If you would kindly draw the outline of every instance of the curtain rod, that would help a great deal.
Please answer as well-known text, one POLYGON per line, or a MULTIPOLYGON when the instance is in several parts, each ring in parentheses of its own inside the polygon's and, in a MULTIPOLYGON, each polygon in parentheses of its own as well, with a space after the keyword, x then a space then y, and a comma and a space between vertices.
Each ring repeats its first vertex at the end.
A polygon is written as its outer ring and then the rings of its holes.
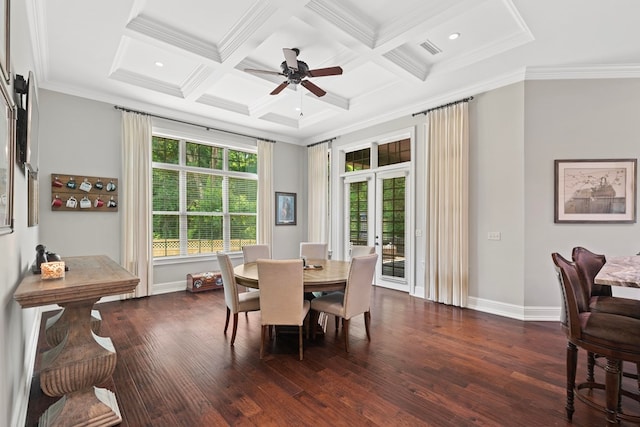
POLYGON ((310 144, 305 147, 310 148, 314 146, 322 144, 322 143, 331 142, 336 139, 337 139, 335 136, 334 138, 330 138, 322 141, 310 144))
POLYGON ((413 113, 412 116, 413 117, 420 114, 425 114, 425 115, 430 112, 435 110, 444 108, 461 103, 466 102, 468 102, 474 99, 472 95, 471 97, 466 98, 435 107, 416 113, 413 113))
POLYGON ((140 111, 131 109, 115 105, 114 107, 115 109, 127 112, 131 112, 148 116, 157 118, 176 122, 189 125, 203 128, 208 131, 213 130, 226 133, 235 135, 245 137, 262 140, 268 142, 275 143, 277 141, 254 136, 231 131, 212 127, 210 126, 199 124, 168 117, 140 111))

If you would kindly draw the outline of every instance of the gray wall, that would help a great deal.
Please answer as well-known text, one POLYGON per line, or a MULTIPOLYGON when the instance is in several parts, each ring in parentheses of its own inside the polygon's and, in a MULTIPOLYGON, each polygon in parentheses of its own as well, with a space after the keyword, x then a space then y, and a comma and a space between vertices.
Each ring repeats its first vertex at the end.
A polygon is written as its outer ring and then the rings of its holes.
MULTIPOLYGON (((13 300, 13 295, 22 278, 35 258, 35 248, 37 244, 39 227, 27 227, 27 180, 23 168, 15 164, 14 203, 15 228, 13 234, 0 235, 0 293, 2 304, 2 316, 0 316, 0 341, 2 349, 0 353, 0 425, 5 426, 24 425, 35 350, 35 345, 39 315, 36 309, 23 309, 13 300)), ((18 74, 28 77, 28 71, 33 70, 32 50, 29 39, 25 7, 25 2, 12 2, 11 7, 11 70, 13 75, 18 74)), ((13 86, 8 89, 13 95, 13 86)))
MULTIPOLYGON (((112 105, 41 89, 40 94, 40 153, 41 163, 39 179, 40 187, 40 242, 49 249, 64 256, 99 255, 106 255, 118 262, 120 261, 120 244, 121 212, 106 211, 52 211, 51 206, 51 182, 52 174, 72 175, 79 183, 86 176, 121 179, 121 127, 120 112, 114 109, 112 105)), ((76 199, 80 200, 82 194, 77 194, 76 199)))
MULTIPOLYGON (((470 106, 470 159, 469 164, 470 190, 470 248, 469 261, 470 275, 469 292, 471 305, 486 305, 487 300, 492 303, 494 312, 522 311, 524 304, 524 146, 524 83, 518 83, 475 96, 470 106), (501 232, 501 240, 497 241, 487 239, 488 232, 501 232)), ((549 298, 545 304, 553 306, 560 305, 557 299, 549 298)))
POLYGON ((549 255, 555 251, 569 257, 572 246, 581 245, 609 256, 636 254, 640 249, 640 228, 639 224, 555 224, 553 198, 554 159, 595 159, 638 158, 640 154, 640 112, 638 105, 640 98, 640 79, 607 79, 609 80, 530 81, 525 84, 525 131, 524 158, 525 184, 522 191, 525 195, 524 250, 525 255, 524 284, 526 306, 541 306, 559 302, 559 292, 549 255))

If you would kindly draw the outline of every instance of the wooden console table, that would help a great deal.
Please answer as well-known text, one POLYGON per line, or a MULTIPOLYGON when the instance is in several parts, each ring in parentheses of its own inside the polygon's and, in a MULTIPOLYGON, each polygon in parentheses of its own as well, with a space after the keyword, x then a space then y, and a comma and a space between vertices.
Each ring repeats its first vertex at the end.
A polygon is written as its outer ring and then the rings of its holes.
POLYGON ((62 259, 69 268, 63 279, 42 280, 39 275, 29 273, 22 281, 14 294, 14 299, 24 308, 56 304, 63 307, 68 326, 67 336, 55 346, 42 355, 40 382, 43 392, 51 397, 64 396, 46 410, 39 420, 39 426, 111 426, 121 423, 122 419, 114 393, 106 389, 95 387, 111 377, 116 367, 116 352, 110 338, 97 336, 92 331, 91 311, 95 303, 103 296, 124 294, 132 292, 140 280, 106 256, 91 256, 69 257, 62 259))

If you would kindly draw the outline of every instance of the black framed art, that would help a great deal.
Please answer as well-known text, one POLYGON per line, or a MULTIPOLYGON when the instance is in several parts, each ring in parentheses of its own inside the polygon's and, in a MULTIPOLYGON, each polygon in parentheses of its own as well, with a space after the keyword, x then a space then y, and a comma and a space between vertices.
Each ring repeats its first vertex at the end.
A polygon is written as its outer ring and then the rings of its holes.
POLYGON ((296 202, 296 193, 276 192, 275 195, 275 208, 276 206, 275 216, 276 220, 275 225, 296 225, 297 214, 296 209, 297 209, 296 202))

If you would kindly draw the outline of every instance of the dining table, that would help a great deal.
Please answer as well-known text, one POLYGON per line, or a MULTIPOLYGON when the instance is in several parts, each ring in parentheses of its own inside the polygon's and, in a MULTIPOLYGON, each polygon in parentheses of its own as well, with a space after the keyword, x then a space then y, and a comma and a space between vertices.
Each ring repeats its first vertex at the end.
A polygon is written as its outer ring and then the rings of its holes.
MULTIPOLYGON (((346 284, 349 272, 350 262, 348 261, 321 259, 308 259, 304 268, 303 274, 304 292, 315 292, 340 291, 345 289, 346 284)), ((233 269, 237 284, 251 288, 259 289, 259 282, 257 262, 251 262, 238 265, 233 269)))
POLYGON ((640 254, 633 256, 608 257, 605 263, 594 279, 594 284, 605 285, 622 286, 627 287, 640 288, 640 254))

